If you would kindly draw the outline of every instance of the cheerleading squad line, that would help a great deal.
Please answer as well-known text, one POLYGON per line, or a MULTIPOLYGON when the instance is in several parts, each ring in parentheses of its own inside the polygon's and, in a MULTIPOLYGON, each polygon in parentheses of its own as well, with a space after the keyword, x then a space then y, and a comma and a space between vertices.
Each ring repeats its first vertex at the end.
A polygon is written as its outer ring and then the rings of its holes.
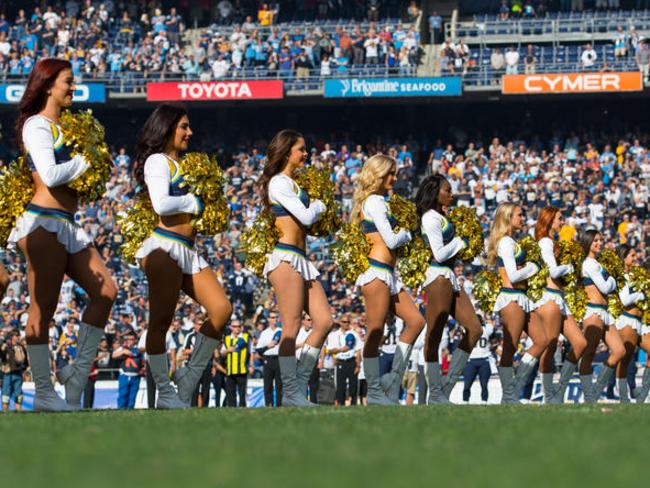
MULTIPOLYGON (((20 249, 27 261, 30 302, 26 332, 27 349, 35 385, 35 411, 76 411, 118 289, 89 237, 74 221, 79 195, 69 186, 89 170, 90 164, 82 154, 71 155, 58 122, 63 109, 71 106, 74 83, 69 63, 55 58, 37 62, 19 106, 18 139, 32 171, 34 193, 25 211, 18 218, 8 239, 8 246, 20 249), (65 273, 78 283, 90 297, 79 330, 79 345, 75 360, 56 374, 65 389, 65 399, 59 397, 52 386, 48 331, 65 273)), ((412 232, 400 227, 385 198, 396 178, 396 160, 379 153, 366 160, 356 183, 350 223, 360 229, 368 243, 367 264, 355 279, 365 301, 367 333, 363 353, 369 404, 398 404, 401 383, 415 340, 425 330, 425 371, 431 405, 449 403, 449 396, 483 330, 472 303, 452 272, 455 262, 471 243, 458 234, 447 216, 453 201, 451 186, 441 174, 424 179, 415 198, 418 232, 432 254, 421 284, 428 298, 424 318, 395 271, 399 249, 413 239, 412 232), (385 322, 392 313, 405 321, 390 372, 380 376, 378 355, 385 322), (442 378, 438 354, 443 330, 450 314, 464 327, 464 336, 453 355, 447 376, 442 378)), ((641 347, 650 352, 650 329, 642 324, 644 294, 626 285, 619 294, 625 310, 615 323, 607 307, 607 296, 616 292, 616 282, 597 261, 603 239, 595 229, 582 232, 579 241, 587 257, 580 267, 588 300, 581 331, 564 300, 562 277, 576 271, 571 265, 558 265, 559 209, 545 208, 535 229, 541 256, 549 272, 542 298, 534 304, 526 294, 526 282, 541 269, 527 260, 525 250, 512 238, 524 226, 521 207, 504 203, 497 209, 488 245, 488 264, 497 266, 502 284, 491 311, 499 314, 504 327, 504 344, 499 369, 504 403, 517 403, 522 386, 539 360, 546 402, 562 402, 566 386, 579 361, 586 402, 594 402, 618 364, 619 387, 625 384, 627 365, 642 334, 641 347), (553 383, 552 359, 560 332, 569 339, 573 349, 562 368, 559 385, 553 383), (598 343, 603 336, 611 352, 594 386, 591 363, 598 343), (524 329, 532 340, 515 373, 512 360, 524 329)), ((158 394, 155 407, 165 409, 185 408, 232 315, 232 306, 209 265, 194 249, 195 221, 204 212, 205 201, 190 192, 178 163, 180 154, 187 151, 192 132, 186 110, 173 105, 159 105, 141 129, 134 166, 134 177, 146 192, 159 222, 134 253, 147 278, 150 310, 145 349, 158 394), (201 326, 190 361, 170 379, 164 342, 181 290, 207 310, 207 319, 201 326)), ((322 200, 313 200, 294 180, 308 156, 304 137, 296 131, 282 130, 271 140, 259 186, 265 211, 272 213, 277 242, 265 257, 262 272, 273 287, 283 327, 279 347, 283 406, 313 407, 307 396, 307 384, 333 323, 329 303, 318 278, 319 272, 305 255, 307 231, 328 211, 322 200), (296 339, 304 311, 313 320, 313 329, 296 360, 296 339)), ((637 400, 643 402, 650 389, 650 375, 647 367, 637 400)), ((620 247, 626 267, 635 265, 634 250, 620 247)))

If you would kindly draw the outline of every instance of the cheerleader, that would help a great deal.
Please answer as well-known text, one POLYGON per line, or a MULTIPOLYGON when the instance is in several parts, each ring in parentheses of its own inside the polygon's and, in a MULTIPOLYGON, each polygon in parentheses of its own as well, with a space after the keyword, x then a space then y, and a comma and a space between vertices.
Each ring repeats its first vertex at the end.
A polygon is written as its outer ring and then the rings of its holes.
POLYGON ((471 352, 482 333, 482 328, 467 293, 460 286, 453 271, 457 255, 469 245, 466 241, 455 235, 453 224, 446 219, 446 212, 453 201, 452 189, 448 181, 440 174, 427 177, 422 183, 416 195, 416 205, 422 228, 422 233, 432 250, 433 258, 427 270, 425 282, 422 286, 427 295, 427 304, 426 313, 427 329, 424 348, 425 362, 425 375, 427 379, 429 393, 428 404, 450 403, 448 399, 455 384, 465 367, 471 352), (438 355, 439 347, 449 314, 464 327, 466 332, 452 356, 446 380, 443 384, 438 355))
POLYGON ((497 265, 503 284, 492 311, 499 313, 504 332, 502 353, 498 370, 503 392, 501 403, 511 404, 518 403, 521 390, 548 344, 544 331, 536 316, 530 314, 532 304, 526 294, 526 280, 535 275, 539 270, 538 265, 532 262, 526 262, 526 253, 511 236, 517 232, 522 230, 524 219, 521 207, 511 203, 503 203, 497 208, 488 244, 488 264, 492 266, 497 265), (525 353, 515 374, 512 367, 514 354, 517 350, 521 334, 525 329, 533 343, 525 353))
POLYGON ((307 260, 305 249, 306 245, 307 227, 315 223, 325 210, 325 205, 319 200, 310 201, 305 191, 298 187, 293 177, 297 169, 303 167, 308 155, 304 137, 298 132, 291 130, 282 130, 274 136, 267 150, 267 159, 259 183, 264 207, 275 214, 275 225, 281 236, 272 253, 268 255, 263 272, 273 287, 282 323, 282 333, 280 341, 278 358, 282 384, 282 397, 278 403, 287 406, 317 406, 306 399, 308 381, 320 355, 321 348, 333 324, 329 305, 323 288, 318 279, 319 273, 311 262, 307 260), (312 318, 313 328, 302 349, 299 362, 296 359, 296 338, 301 326, 303 310, 312 318))
POLYGON ((232 313, 232 307, 215 274, 194 248, 194 231, 190 220, 202 213, 203 203, 200 198, 190 193, 184 182, 178 163, 179 154, 187 149, 192 132, 186 111, 180 107, 162 104, 152 113, 140 132, 134 166, 134 178, 141 188, 146 187, 154 210, 159 217, 159 224, 137 251, 136 257, 148 280, 149 316, 145 350, 148 356, 149 367, 158 391, 156 407, 160 409, 189 408, 192 395, 222 336, 226 324, 232 313), (174 380, 178 388, 178 394, 170 383, 168 360, 165 344, 166 335, 172 321, 181 290, 205 308, 208 319, 204 321, 196 337, 192 356, 187 365, 175 371, 174 380))
POLYGON ((637 265, 637 254, 635 249, 623 243, 618 250, 618 254, 624 264, 626 275, 626 284, 620 291, 619 296, 624 309, 620 316, 616 320, 616 328, 623 342, 625 354, 616 367, 616 374, 620 400, 621 404, 630 402, 627 379, 627 373, 630 362, 633 358, 643 327, 643 313, 638 304, 646 299, 645 293, 634 291, 627 274, 633 266, 637 265))
POLYGON ((26 151, 34 183, 34 196, 9 236, 9 246, 20 249, 27 261, 30 302, 26 327, 27 350, 35 387, 34 411, 64 411, 80 408, 80 400, 117 292, 113 279, 88 234, 75 223, 74 217, 78 204, 76 192, 66 186, 90 168, 88 163, 81 154, 72 157, 58 122, 61 110, 71 106, 75 87, 70 62, 58 59, 43 59, 35 65, 20 103, 17 124, 17 138, 21 151, 26 151), (57 307, 60 289, 65 274, 84 289, 89 298, 78 332, 78 346, 75 361, 57 372, 57 378, 65 387, 65 401, 55 393, 51 380, 51 358, 49 348, 48 327, 57 307))
POLYGON ((361 288, 365 302, 367 333, 363 353, 363 364, 368 390, 368 404, 398 404, 400 388, 406 367, 415 341, 425 325, 425 321, 395 273, 396 254, 399 247, 411 239, 411 234, 408 230, 393 231, 396 222, 383 195, 391 189, 396 178, 397 166, 393 158, 378 154, 368 159, 360 172, 354 194, 351 222, 360 223, 364 233, 372 245, 368 256, 369 268, 357 278, 356 285, 361 288), (393 312, 404 321, 404 327, 398 342, 393 361, 391 371, 380 378, 378 353, 387 317, 393 312))
MULTIPOLYGON (((646 352, 646 364, 641 386, 635 389, 632 395, 637 403, 644 403, 650 391, 650 326, 644 321, 641 330, 641 334, 640 347, 646 352)), ((646 270, 650 271, 650 261, 647 261, 643 264, 646 270)))
POLYGON ((595 403, 598 399, 603 387, 607 384, 614 372, 614 368, 625 354, 625 348, 616 328, 614 319, 608 310, 607 296, 616 291, 616 282, 596 259, 602 248, 602 235, 596 230, 591 228, 582 232, 578 240, 586 256, 581 270, 588 301, 583 322, 583 329, 587 343, 579 368, 585 403, 595 403), (592 363, 598 344, 603 337, 610 350, 610 355, 604 363, 596 382, 595 387, 592 380, 592 363))
POLYGON ((544 328, 549 344, 541 356, 539 369, 541 376, 545 403, 562 403, 568 382, 577 368, 577 363, 586 346, 586 341, 577 323, 571 314, 564 298, 561 281, 562 277, 574 272, 573 265, 557 265, 557 259, 558 255, 557 234, 562 224, 561 213, 557 207, 546 207, 541 212, 535 228, 535 238, 538 242, 543 260, 549 271, 546 287, 540 300, 534 304, 534 315, 537 315, 544 328), (560 332, 567 338, 573 348, 563 362, 558 386, 553 384, 554 363, 553 358, 555 353, 560 332))

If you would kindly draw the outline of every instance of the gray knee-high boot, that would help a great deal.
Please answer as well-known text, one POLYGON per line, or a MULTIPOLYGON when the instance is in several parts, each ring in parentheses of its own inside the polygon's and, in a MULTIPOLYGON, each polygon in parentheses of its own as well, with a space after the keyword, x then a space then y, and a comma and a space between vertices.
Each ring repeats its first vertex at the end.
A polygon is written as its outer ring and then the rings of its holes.
POLYGON ((565 360, 562 366, 560 374, 560 379, 557 388, 551 403, 555 403, 559 404, 564 403, 564 398, 567 386, 569 382, 577 368, 577 364, 569 361, 565 360))
POLYGON ((646 367, 645 369, 641 386, 635 390, 633 396, 637 404, 638 403, 644 403, 650 391, 650 368, 646 367))
POLYGON ((458 347, 453 353, 447 376, 443 383, 443 391, 446 397, 449 398, 453 389, 454 388, 468 361, 470 354, 458 347))
POLYGON ((517 399, 515 399, 514 394, 515 379, 514 376, 514 367, 504 367, 498 366, 498 372, 502 389, 502 395, 501 404, 513 404, 517 403, 517 399))
POLYGON ((615 369, 604 364, 599 374, 594 389, 595 399, 596 403, 599 399, 603 389, 608 383, 610 379, 615 373, 615 369))

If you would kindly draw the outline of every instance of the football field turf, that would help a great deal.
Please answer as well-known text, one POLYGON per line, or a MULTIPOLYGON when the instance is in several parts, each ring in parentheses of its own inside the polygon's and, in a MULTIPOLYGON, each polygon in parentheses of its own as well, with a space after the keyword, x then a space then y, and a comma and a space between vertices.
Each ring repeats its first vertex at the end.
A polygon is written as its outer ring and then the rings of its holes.
POLYGON ((221 409, 172 411, 100 411, 65 414, 9 414, 0 416, 0 477, 3 486, 129 487, 249 487, 403 487, 414 486, 449 487, 508 487, 603 486, 614 487, 645 486, 649 471, 650 407, 637 405, 557 406, 529 406, 475 406, 284 409, 221 409))

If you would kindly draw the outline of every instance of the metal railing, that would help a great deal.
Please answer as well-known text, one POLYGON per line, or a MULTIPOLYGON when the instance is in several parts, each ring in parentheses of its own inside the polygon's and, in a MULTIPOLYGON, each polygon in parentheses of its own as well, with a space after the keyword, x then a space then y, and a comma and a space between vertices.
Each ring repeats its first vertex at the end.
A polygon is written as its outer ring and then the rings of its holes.
POLYGON ((644 11, 642 15, 618 18, 596 17, 591 18, 535 19, 526 19, 502 21, 476 21, 457 22, 455 26, 455 35, 452 37, 453 27, 450 22, 445 24, 445 32, 447 37, 462 39, 467 43, 503 43, 569 41, 585 41, 612 40, 619 26, 629 33, 632 27, 640 34, 650 31, 650 12, 644 11))

